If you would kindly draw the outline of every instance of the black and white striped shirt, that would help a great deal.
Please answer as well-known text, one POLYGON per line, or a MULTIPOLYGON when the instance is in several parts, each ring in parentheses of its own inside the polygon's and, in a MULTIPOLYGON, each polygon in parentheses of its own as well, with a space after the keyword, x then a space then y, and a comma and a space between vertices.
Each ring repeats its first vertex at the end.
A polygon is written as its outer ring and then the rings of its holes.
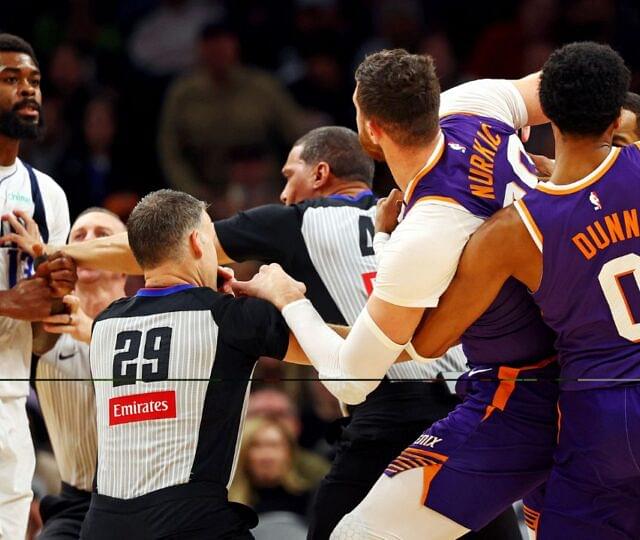
MULTIPOLYGON (((309 200, 292 206, 268 205, 249 210, 215 223, 216 234, 224 251, 235 261, 257 260, 267 263, 278 262, 292 277, 306 284, 308 297, 326 322, 352 325, 365 305, 374 285, 376 263, 373 247, 374 225, 377 197, 370 191, 364 191, 354 197, 339 195, 309 200)), ((431 363, 408 362, 392 365, 386 376, 394 381, 435 379, 440 372, 465 371, 466 359, 459 348, 454 348, 444 358, 431 363)), ((382 426, 387 422, 411 421, 421 414, 419 403, 412 403, 408 397, 400 406, 395 398, 387 402, 372 395, 360 408, 366 407, 367 401, 377 410, 371 418, 382 426)), ((373 393, 380 394, 387 392, 388 385, 384 385, 373 393)))
POLYGON ((234 298, 205 288, 183 285, 162 289, 143 289, 134 297, 115 302, 95 320, 91 344, 91 367, 96 393, 98 440, 97 490, 99 494, 126 500, 167 487, 194 482, 207 482, 226 487, 232 477, 238 450, 251 374, 259 355, 283 359, 288 346, 289 330, 277 309, 269 303, 253 298, 234 298))
MULTIPOLYGON (((306 284, 308 297, 327 323, 352 325, 365 305, 374 285, 376 263, 373 247, 374 225, 377 197, 370 191, 364 191, 354 197, 339 195, 309 200, 292 206, 268 205, 256 208, 215 223, 216 233, 225 252, 235 261, 258 260, 268 263, 277 262, 294 278, 306 284)), ((405 362, 392 366, 388 372, 389 379, 433 379, 442 371, 460 371, 465 362, 464 355, 452 355, 440 361, 431 363, 405 362)))
POLYGON ((62 481, 80 490, 91 491, 95 474, 97 445, 95 394, 90 372, 89 355, 89 345, 76 340, 67 334, 62 334, 53 348, 39 358, 36 368, 36 388, 40 405, 62 481))

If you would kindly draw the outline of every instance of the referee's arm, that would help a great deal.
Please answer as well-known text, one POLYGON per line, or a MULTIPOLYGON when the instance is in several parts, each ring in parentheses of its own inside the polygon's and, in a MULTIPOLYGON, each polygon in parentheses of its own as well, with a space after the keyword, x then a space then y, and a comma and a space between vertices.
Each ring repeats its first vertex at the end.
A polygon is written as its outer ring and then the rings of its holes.
MULTIPOLYGON (((66 255, 74 259, 78 266, 91 269, 110 271, 132 275, 141 275, 143 272, 134 257, 128 242, 127 232, 114 235, 64 246, 47 246, 46 250, 49 254, 60 250, 66 255)), ((218 258, 218 264, 227 264, 235 262, 227 256, 214 232, 214 241, 218 258)))
MULTIPOLYGON (((289 237, 296 226, 296 215, 293 209, 279 205, 266 205, 245 212, 241 212, 230 218, 218 221, 214 225, 214 239, 218 260, 218 264, 222 265, 252 259, 268 262, 277 261, 281 262, 287 256, 284 250, 292 245, 289 237)), ((124 273, 132 275, 142 275, 142 270, 137 263, 129 246, 127 232, 64 246, 47 246, 46 253, 52 253, 59 250, 75 260, 78 266, 93 269, 124 273)))

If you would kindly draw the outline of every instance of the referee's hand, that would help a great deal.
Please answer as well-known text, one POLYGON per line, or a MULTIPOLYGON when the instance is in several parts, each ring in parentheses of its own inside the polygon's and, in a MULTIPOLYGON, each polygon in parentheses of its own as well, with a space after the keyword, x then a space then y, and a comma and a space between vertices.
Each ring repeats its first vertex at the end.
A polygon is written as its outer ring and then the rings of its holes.
POLYGON ((288 304, 301 299, 305 297, 306 288, 304 284, 292 278, 284 271, 280 265, 276 263, 266 265, 262 265, 258 273, 249 281, 244 282, 240 281, 235 281, 231 285, 236 295, 241 296, 250 296, 263 299, 272 303, 280 310, 288 304))
POLYGON ((393 188, 387 197, 380 198, 377 203, 375 223, 375 233, 381 232, 391 234, 395 229, 398 224, 398 219, 402 206, 403 194, 399 189, 393 188))

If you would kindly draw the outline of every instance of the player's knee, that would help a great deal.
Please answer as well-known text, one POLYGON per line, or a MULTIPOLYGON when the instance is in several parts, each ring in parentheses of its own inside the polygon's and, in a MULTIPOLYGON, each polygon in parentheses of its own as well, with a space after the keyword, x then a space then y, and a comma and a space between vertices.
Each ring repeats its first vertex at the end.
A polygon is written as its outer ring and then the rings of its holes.
POLYGON ((343 517, 330 535, 330 540, 354 540, 360 537, 360 532, 362 528, 359 520, 355 519, 351 514, 348 514, 343 517))
POLYGON ((344 516, 335 528, 330 536, 330 540, 377 540, 388 539, 392 540, 395 538, 375 533, 357 513, 352 512, 344 516))

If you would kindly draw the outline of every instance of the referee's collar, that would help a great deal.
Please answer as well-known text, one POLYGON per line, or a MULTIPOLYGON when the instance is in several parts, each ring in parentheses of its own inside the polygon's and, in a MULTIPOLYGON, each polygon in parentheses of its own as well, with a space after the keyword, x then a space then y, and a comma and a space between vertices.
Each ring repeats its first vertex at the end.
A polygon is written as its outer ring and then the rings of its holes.
POLYGON ((350 201, 358 201, 367 196, 373 195, 373 192, 370 190, 365 190, 353 196, 339 194, 327 196, 329 197, 327 198, 334 199, 350 201))
POLYGON ((142 288, 137 291, 136 296, 149 297, 153 297, 164 296, 183 291, 195 287, 195 285, 189 284, 182 284, 178 285, 166 287, 152 288, 142 288))

